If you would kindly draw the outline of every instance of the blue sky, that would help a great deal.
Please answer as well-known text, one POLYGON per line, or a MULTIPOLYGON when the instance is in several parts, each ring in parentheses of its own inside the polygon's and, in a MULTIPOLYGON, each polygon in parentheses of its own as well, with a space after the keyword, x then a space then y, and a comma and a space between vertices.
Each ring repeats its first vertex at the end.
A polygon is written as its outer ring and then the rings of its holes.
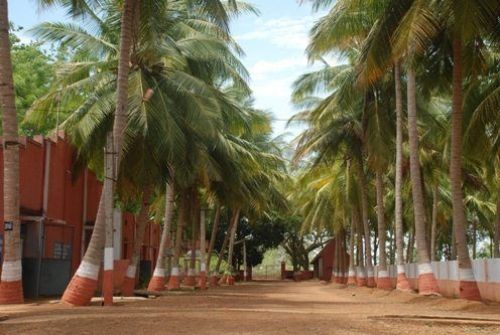
POLYGON ((236 39, 246 52, 246 57, 242 60, 249 70, 252 78, 251 84, 256 100, 257 107, 271 111, 275 118, 274 126, 275 134, 278 135, 287 132, 294 135, 299 131, 292 126, 285 130, 286 122, 295 112, 290 103, 291 85, 296 78, 303 73, 312 69, 308 64, 305 51, 308 41, 308 32, 321 13, 312 13, 311 6, 306 3, 299 6, 298 0, 255 0, 251 2, 256 5, 261 13, 258 17, 249 15, 241 18, 234 22, 232 30, 236 39))
MULTIPOLYGON (((307 38, 309 30, 321 14, 312 12, 310 5, 306 4, 299 5, 298 0, 254 0, 250 1, 261 11, 261 16, 248 15, 238 18, 232 25, 233 34, 244 50, 246 55, 242 60, 252 76, 251 84, 256 100, 257 107, 272 112, 275 118, 274 129, 276 136, 288 132, 289 136, 297 133, 297 128, 285 129, 287 119, 291 117, 295 111, 290 103, 291 83, 301 74, 312 69, 308 64, 304 51, 307 44, 307 38)), ((9 2, 9 15, 12 22, 27 29, 38 23, 46 21, 62 21, 67 20, 62 10, 58 8, 41 11, 34 0, 17 0, 9 2)), ((28 40, 30 36, 26 35, 22 38, 28 40)))

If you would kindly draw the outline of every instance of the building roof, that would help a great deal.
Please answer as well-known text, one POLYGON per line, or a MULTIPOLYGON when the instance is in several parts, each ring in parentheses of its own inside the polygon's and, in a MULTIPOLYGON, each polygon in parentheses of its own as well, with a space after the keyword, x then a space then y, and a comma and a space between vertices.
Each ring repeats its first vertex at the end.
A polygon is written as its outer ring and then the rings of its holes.
POLYGON ((330 244, 334 243, 335 239, 336 238, 331 238, 331 239, 327 241, 322 249, 310 262, 311 265, 321 258, 323 254, 329 246, 330 244))

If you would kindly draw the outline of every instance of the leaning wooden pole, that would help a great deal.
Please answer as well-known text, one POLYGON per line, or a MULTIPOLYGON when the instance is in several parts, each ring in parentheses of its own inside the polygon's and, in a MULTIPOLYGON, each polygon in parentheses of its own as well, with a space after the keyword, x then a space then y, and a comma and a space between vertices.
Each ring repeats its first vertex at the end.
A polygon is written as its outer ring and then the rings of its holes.
MULTIPOLYGON (((228 245, 230 236, 230 232, 232 231, 232 227, 234 223, 234 219, 236 215, 236 211, 233 210, 232 216, 231 217, 229 226, 227 231, 222 245, 219 254, 217 263, 214 272, 217 277, 220 273, 220 269, 224 255, 224 253, 228 245)), ((220 281, 221 283, 225 283, 226 281, 227 276, 223 275, 223 276, 220 281)))
POLYGON ((201 207, 200 214, 200 226, 199 230, 200 234, 200 262, 199 285, 201 289, 206 289, 207 285, 207 277, 206 254, 206 230, 205 213, 205 209, 201 207))
POLYGON ((199 223, 199 209, 200 207, 198 194, 197 194, 196 190, 192 190, 190 195, 192 195, 190 203, 191 204, 189 213, 188 217, 191 225, 191 239, 190 254, 190 258, 188 263, 187 276, 184 277, 183 284, 187 286, 194 287, 196 286, 196 260, 197 238, 197 234, 199 223))
POLYGON ((230 231, 229 247, 228 254, 228 271, 227 275, 228 275, 227 283, 230 285, 234 285, 235 278, 234 277, 235 273, 235 269, 233 267, 233 258, 235 241, 237 229, 239 218, 240 213, 240 209, 237 209, 233 224, 232 223, 232 228, 230 231))
POLYGON ((176 290, 180 288, 179 275, 179 261, 181 253, 182 245, 182 238, 185 221, 186 215, 187 199, 188 201, 187 195, 183 193, 181 200, 178 219, 177 221, 176 234, 174 252, 172 262, 172 266, 169 280, 168 285, 168 290, 176 290))
POLYGON ((355 260, 354 254, 355 244, 355 223, 354 219, 351 219, 350 233, 349 240, 349 267, 348 274, 347 285, 356 285, 356 281, 355 260))
POLYGON ((210 272, 210 268, 212 255, 214 248, 216 237, 218 231, 221 213, 221 206, 218 206, 216 211, 212 229, 209 245, 207 253, 207 270, 210 274, 210 286, 217 286, 217 280, 218 282, 217 274, 214 272, 210 272))

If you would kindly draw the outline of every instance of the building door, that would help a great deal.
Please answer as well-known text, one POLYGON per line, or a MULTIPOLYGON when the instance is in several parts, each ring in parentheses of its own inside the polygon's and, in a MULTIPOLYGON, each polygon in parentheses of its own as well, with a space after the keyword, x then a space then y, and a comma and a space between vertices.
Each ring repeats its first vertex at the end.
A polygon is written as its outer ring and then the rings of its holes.
POLYGON ((45 222, 40 217, 40 220, 32 221, 22 221, 21 229, 23 257, 22 259, 23 267, 23 290, 26 297, 35 298, 41 296, 56 296, 61 295, 69 282, 71 273, 71 261, 74 250, 72 244, 74 231, 74 227, 63 223, 45 222))

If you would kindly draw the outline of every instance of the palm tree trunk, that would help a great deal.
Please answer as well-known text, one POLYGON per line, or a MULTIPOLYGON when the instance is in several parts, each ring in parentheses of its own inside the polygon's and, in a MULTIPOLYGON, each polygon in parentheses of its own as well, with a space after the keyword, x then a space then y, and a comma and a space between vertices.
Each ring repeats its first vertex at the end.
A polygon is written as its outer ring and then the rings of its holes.
POLYGON ((477 247, 477 231, 478 223, 476 219, 474 219, 472 223, 473 231, 473 240, 472 255, 472 259, 476 259, 477 247))
POLYGON ((185 190, 181 197, 181 201, 179 210, 179 214, 177 222, 174 252, 172 261, 172 265, 171 272, 168 284, 168 290, 176 290, 180 288, 179 275, 179 261, 182 249, 182 240, 184 225, 185 225, 188 203, 187 205, 188 197, 185 190))
POLYGON ((81 306, 88 305, 97 288, 100 265, 103 258, 103 248, 105 236, 105 209, 104 198, 101 193, 100 200, 93 231, 90 241, 84 256, 76 272, 72 278, 61 299, 61 303, 69 304, 75 306, 81 306))
POLYGON ((203 207, 200 211, 200 238, 200 278, 199 285, 201 289, 206 289, 207 274, 206 257, 206 229, 205 214, 205 210, 203 207))
POLYGON ((416 82, 414 69, 409 67, 407 71, 408 85, 407 91, 408 103, 408 128, 410 155, 410 170, 414 213, 415 237, 417 243, 418 263, 419 276, 418 277, 418 288, 420 294, 427 295, 438 294, 439 290, 431 265, 427 244, 426 231, 426 214, 423 195, 419 157, 419 142, 417 124, 416 89, 416 82))
MULTIPOLYGON (((105 262, 105 277, 103 283, 106 289, 104 293, 106 304, 112 303, 113 271, 113 259, 109 258, 113 256, 112 241, 112 235, 108 232, 112 231, 112 220, 106 224, 105 203, 106 194, 113 191, 109 184, 105 182, 101 195, 99 210, 102 214, 97 216, 92 237, 84 257, 78 269, 66 289, 61 301, 68 304, 77 306, 88 305, 97 287, 97 279, 103 254, 103 248, 106 243, 108 250, 104 252, 107 256, 105 262), (107 230, 108 239, 104 238, 107 230)), ((113 128, 113 140, 114 148, 111 152, 115 155, 114 166, 118 168, 120 164, 122 140, 126 122, 126 111, 130 54, 132 42, 132 22, 135 15, 134 11, 140 0, 125 0, 121 23, 120 48, 117 82, 117 100, 113 128)), ((105 178, 111 181, 116 179, 113 171, 112 175, 106 175, 105 178)))
POLYGON ((15 103, 15 96, 11 55, 10 49, 9 30, 8 7, 7 0, 0 0, 0 101, 2 109, 3 151, 4 174, 3 178, 4 242, 4 256, 0 284, 0 304, 23 303, 21 252, 19 204, 19 149, 17 115, 15 103))
POLYGON ((148 286, 148 290, 153 291, 161 291, 165 290, 165 263, 167 255, 167 249, 170 249, 170 242, 171 238, 170 234, 171 224, 172 219, 174 210, 174 189, 173 182, 171 182, 166 184, 165 209, 165 213, 163 229, 159 248, 159 252, 153 275, 150 281, 148 286))
POLYGON ((233 262, 234 248, 235 241, 238 224, 240 212, 240 208, 238 208, 235 215, 234 222, 232 225, 230 232, 229 244, 228 253, 228 284, 230 285, 234 284, 234 280, 235 270, 233 266, 233 262))
POLYGON ((347 285, 355 285, 356 283, 355 262, 354 252, 355 238, 355 222, 353 218, 351 217, 350 235, 349 238, 349 265, 348 276, 347 285))
POLYGON ((137 267, 139 264, 141 249, 144 242, 144 237, 147 226, 149 222, 149 215, 150 201, 152 193, 152 186, 147 186, 143 193, 141 207, 136 218, 133 254, 132 255, 131 260, 128 266, 122 288, 122 296, 133 296, 136 281, 137 267))
POLYGON ((389 290, 392 289, 392 286, 387 269, 386 252, 386 241, 385 234, 386 236, 384 204, 383 200, 384 192, 383 177, 381 172, 378 169, 376 172, 376 182, 377 204, 378 233, 379 243, 379 255, 377 283, 377 288, 389 290))
POLYGON ((207 270, 210 271, 211 256, 213 252, 214 248, 220 221, 221 213, 221 206, 217 206, 217 208, 215 214, 214 221, 211 234, 209 245, 207 252, 207 270))
POLYGON ((113 126, 114 151, 117 158, 116 161, 116 166, 120 167, 121 151, 123 140, 123 135, 126 127, 127 119, 128 82, 130 62, 131 58, 131 50, 133 42, 133 23, 139 14, 139 10, 140 0, 124 0, 120 37, 120 49, 118 69, 117 80, 117 88, 116 107, 113 126))
POLYGON ((467 243, 465 210, 463 201, 461 159, 462 155, 462 72, 462 46, 460 38, 457 35, 453 40, 453 58, 454 62, 453 71, 453 90, 452 105, 451 130, 450 180, 452 199, 453 222, 455 233, 459 269, 460 291, 460 297, 471 300, 481 300, 480 293, 473 272, 467 243))
POLYGON ((432 212, 431 233, 431 259, 432 261, 436 261, 437 257, 436 250, 437 228, 437 222, 438 200, 438 187, 436 184, 433 188, 432 194, 433 198, 432 212))
POLYGON ((409 232, 407 248, 406 255, 406 262, 408 263, 412 263, 413 261, 413 254, 415 243, 415 227, 414 224, 411 228, 411 229, 409 232))
POLYGON ((360 186, 359 188, 361 201, 362 217, 362 222, 364 231, 365 243, 365 256, 366 260, 367 282, 367 287, 373 287, 375 286, 373 266, 372 253, 371 240, 370 229, 368 219, 368 200, 365 188, 366 182, 365 173, 361 161, 358 170, 358 174, 360 182, 360 186))
MULTIPOLYGON (((219 205, 216 210, 214 221, 211 234, 209 245, 207 253, 207 271, 209 271, 210 273, 210 267, 213 250, 214 250, 215 242, 219 226, 220 219, 221 213, 221 206, 219 205)), ((211 272, 210 280, 210 285, 213 286, 217 286, 217 281, 218 281, 216 272, 211 272)))
MULTIPOLYGON (((105 176, 103 188, 104 203, 105 209, 105 235, 104 258, 104 269, 102 286, 102 290, 104 298, 104 306, 110 306, 113 304, 113 300, 114 282, 113 278, 114 268, 114 241, 113 237, 114 233, 113 219, 114 199, 114 181, 117 175, 115 168, 115 161, 113 138, 113 134, 109 131, 106 137, 105 155, 105 160, 104 164, 105 172, 105 176)), ((130 290, 132 292, 126 294, 130 295, 133 291, 133 286, 135 283, 135 271, 134 273, 134 281, 130 290)))
POLYGON ((230 236, 230 232, 232 231, 232 228, 235 223, 236 212, 234 209, 231 217, 229 226, 222 245, 218 256, 218 260, 214 271, 215 275, 219 275, 220 271, 221 264, 224 257, 224 253, 228 245, 230 236))
POLYGON ((360 220, 358 209, 353 209, 353 217, 355 224, 357 232, 357 262, 358 268, 357 266, 356 282, 358 286, 366 286, 367 284, 365 268, 365 259, 363 247, 363 228, 362 224, 360 220))
POLYGON ((494 231, 494 244, 493 242, 494 247, 493 256, 496 258, 500 258, 500 191, 497 195, 496 210, 495 233, 494 231))
POLYGON ((199 223, 199 203, 197 195, 195 195, 192 200, 192 210, 190 214, 191 228, 191 245, 190 256, 187 275, 184 280, 184 285, 193 287, 196 286, 196 253, 197 235, 199 223))
POLYGON ((394 67, 395 90, 396 110, 396 154, 395 177, 395 230, 396 248, 397 280, 396 289, 403 291, 411 290, 409 282, 406 276, 404 264, 404 243, 403 212, 402 195, 403 173, 402 167, 403 153, 403 103, 401 83, 400 65, 399 62, 395 62, 394 67))
POLYGON ((117 179, 121 160, 121 151, 123 139, 123 134, 125 130, 127 119, 126 112, 128 96, 128 80, 130 61, 130 55, 132 44, 132 27, 134 19, 138 13, 138 6, 141 0, 125 0, 121 24, 120 41, 120 50, 117 80, 117 96, 112 135, 112 141, 111 152, 107 151, 106 156, 111 155, 109 158, 114 164, 113 168, 105 169, 105 186, 103 190, 105 198, 106 217, 104 263, 103 289, 104 301, 104 305, 108 306, 113 304, 113 288, 114 282, 113 275, 114 271, 113 266, 114 261, 113 234, 114 229, 113 224, 113 212, 114 184, 117 179))

